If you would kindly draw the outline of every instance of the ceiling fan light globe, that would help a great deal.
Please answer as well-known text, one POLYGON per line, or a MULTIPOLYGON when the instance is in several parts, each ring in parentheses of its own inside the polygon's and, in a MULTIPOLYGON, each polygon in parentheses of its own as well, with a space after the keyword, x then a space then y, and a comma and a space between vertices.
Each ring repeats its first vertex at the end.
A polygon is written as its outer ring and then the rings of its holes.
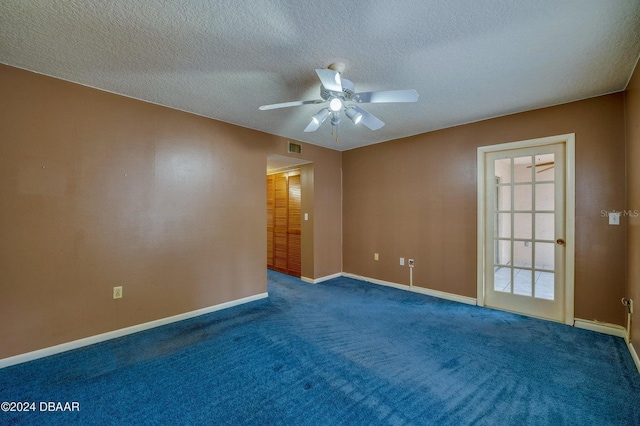
POLYGON ((346 110, 346 114, 351 120, 354 124, 358 124, 362 119, 363 117, 362 113, 359 112, 352 107, 351 107, 346 110))
POLYGON ((318 125, 323 123, 326 120, 330 113, 328 109, 324 108, 312 116, 312 120, 318 124, 318 125))
POLYGON ((333 112, 337 112, 341 110, 343 105, 342 100, 338 98, 334 98, 330 100, 329 107, 333 112))

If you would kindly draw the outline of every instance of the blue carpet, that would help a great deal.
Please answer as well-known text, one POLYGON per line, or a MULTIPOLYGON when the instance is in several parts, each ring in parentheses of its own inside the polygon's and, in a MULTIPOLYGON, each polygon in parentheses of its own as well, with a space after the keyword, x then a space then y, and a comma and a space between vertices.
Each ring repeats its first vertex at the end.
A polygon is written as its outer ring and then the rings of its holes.
POLYGON ((0 401, 36 402, 36 412, 0 412, 0 424, 169 424, 336 425, 340 424, 425 425, 640 425, 640 377, 622 339, 544 321, 341 278, 315 285, 306 284, 295 278, 269 271, 269 298, 69 352, 0 370, 0 401), (78 402, 79 411, 40 411, 41 402, 62 402, 78 402))

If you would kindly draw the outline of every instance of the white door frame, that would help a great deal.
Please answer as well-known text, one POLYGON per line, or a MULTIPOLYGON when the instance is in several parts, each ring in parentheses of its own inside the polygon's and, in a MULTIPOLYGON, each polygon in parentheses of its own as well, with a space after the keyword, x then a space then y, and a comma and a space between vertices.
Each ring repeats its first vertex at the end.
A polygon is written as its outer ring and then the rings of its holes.
POLYGON ((565 260, 565 308, 564 323, 574 325, 575 234, 575 133, 567 134, 494 145, 478 147, 477 152, 477 247, 477 306, 485 306, 485 250, 485 155, 490 152, 557 144, 565 144, 565 165, 566 181, 565 195, 566 199, 565 238, 566 243, 565 260))

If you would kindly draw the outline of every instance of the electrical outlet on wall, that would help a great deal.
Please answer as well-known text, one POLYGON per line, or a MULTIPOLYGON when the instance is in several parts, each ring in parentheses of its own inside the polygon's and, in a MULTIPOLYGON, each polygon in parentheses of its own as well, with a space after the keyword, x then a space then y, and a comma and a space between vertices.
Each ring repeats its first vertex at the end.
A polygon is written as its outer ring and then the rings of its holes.
POLYGON ((113 299, 117 299, 122 298, 122 294, 123 294, 122 290, 122 286, 115 286, 117 287, 113 287, 113 299))

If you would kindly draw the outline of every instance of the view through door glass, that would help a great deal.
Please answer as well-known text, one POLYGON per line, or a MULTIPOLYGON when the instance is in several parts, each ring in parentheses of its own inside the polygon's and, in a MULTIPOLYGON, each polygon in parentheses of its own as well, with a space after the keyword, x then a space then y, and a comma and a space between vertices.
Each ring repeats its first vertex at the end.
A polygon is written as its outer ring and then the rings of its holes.
POLYGON ((494 290, 527 296, 554 300, 554 224, 555 220, 554 203, 554 176, 553 172, 554 154, 538 155, 535 163, 532 156, 501 159, 495 160, 497 210, 495 214, 496 231, 494 237, 494 241, 496 256, 494 264, 494 290), (533 163, 542 166, 532 167, 533 163))

